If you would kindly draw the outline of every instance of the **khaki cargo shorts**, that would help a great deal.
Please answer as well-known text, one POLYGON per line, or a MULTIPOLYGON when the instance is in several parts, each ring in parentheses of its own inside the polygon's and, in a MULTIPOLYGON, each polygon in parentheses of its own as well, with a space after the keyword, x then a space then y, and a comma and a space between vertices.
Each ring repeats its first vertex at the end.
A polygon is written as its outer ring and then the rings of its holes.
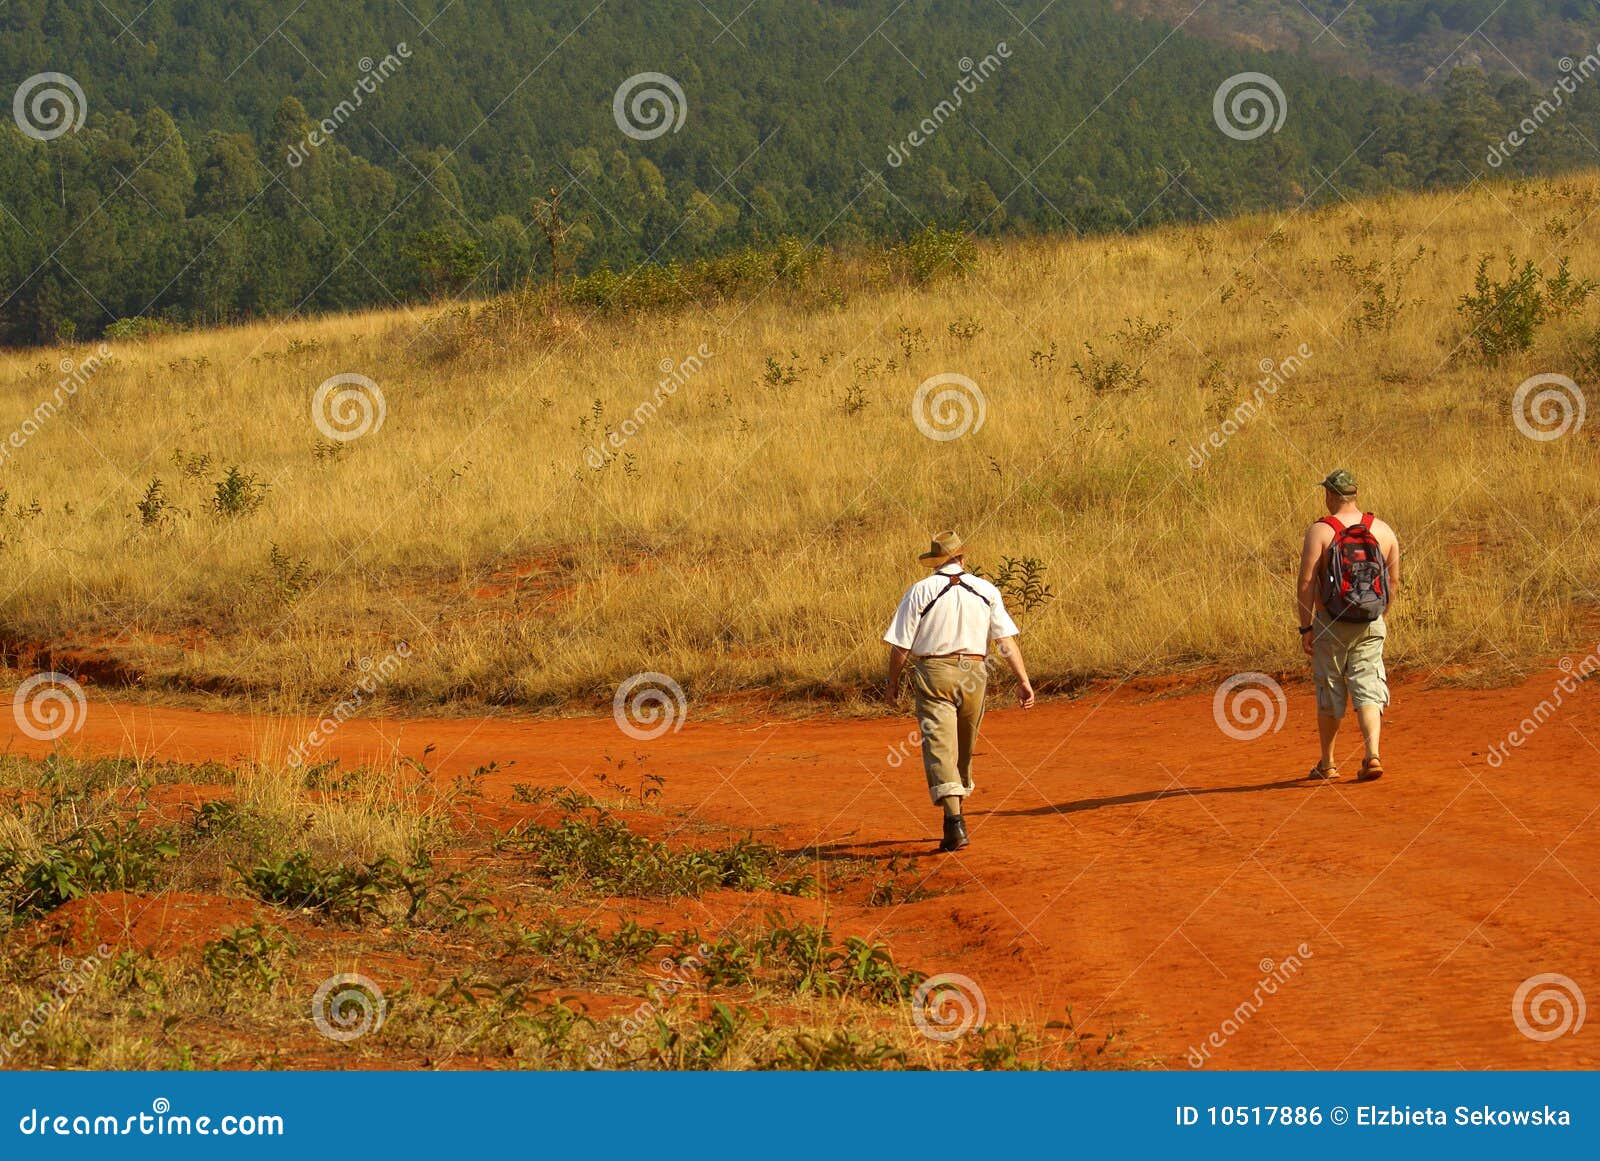
POLYGON ((1383 618, 1370 622, 1336 622, 1319 610, 1314 620, 1312 667, 1319 713, 1337 718, 1344 717, 1347 703, 1358 708, 1368 705, 1388 707, 1390 696, 1383 656, 1387 628, 1383 618))

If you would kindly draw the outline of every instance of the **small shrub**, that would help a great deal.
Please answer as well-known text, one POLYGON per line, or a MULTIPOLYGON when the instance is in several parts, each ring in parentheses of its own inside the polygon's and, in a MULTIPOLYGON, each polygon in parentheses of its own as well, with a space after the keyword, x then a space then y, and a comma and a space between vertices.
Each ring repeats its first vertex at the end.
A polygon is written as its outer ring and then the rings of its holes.
POLYGON ((672 1028, 657 1015, 657 1038, 650 1055, 663 1067, 678 1071, 711 1069, 721 1061, 750 1021, 750 1014, 744 1008, 731 1008, 720 1002, 714 1002, 708 1017, 684 1033, 672 1028))
POLYGON ((771 388, 790 386, 798 381, 804 369, 800 364, 798 352, 791 351, 790 360, 782 363, 777 357, 770 355, 766 356, 762 380, 765 385, 771 388))
POLYGON ((1055 597, 1052 587, 1043 581, 1042 575, 1048 566, 1034 557, 1015 558, 1003 556, 998 570, 991 575, 974 568, 974 574, 984 577, 1000 589, 1009 604, 1019 612, 1030 613, 1055 597))
POLYGON ((410 899, 400 922, 425 928, 440 929, 478 928, 487 924, 497 914, 480 885, 465 881, 455 873, 439 875, 434 873, 431 858, 420 849, 414 854, 410 866, 403 869, 389 860, 381 869, 379 890, 397 885, 410 899))
POLYGON ((1519 265, 1514 256, 1508 253, 1506 278, 1496 281, 1489 273, 1491 257, 1485 254, 1480 260, 1475 273, 1474 292, 1461 298, 1457 308, 1469 327, 1469 337, 1485 362, 1497 362, 1509 354, 1531 349, 1537 331, 1547 318, 1549 305, 1541 288, 1540 272, 1532 261, 1524 261, 1519 265))
POLYGON ((178 856, 179 846, 171 831, 163 829, 141 829, 136 820, 79 829, 59 844, 46 845, 36 859, 29 860, 12 851, 0 850, 0 881, 11 880, 8 903, 14 915, 45 914, 71 899, 106 891, 139 891, 158 887, 168 860, 178 856))
POLYGON ((366 866, 317 867, 307 852, 299 852, 283 860, 240 871, 241 883, 245 890, 263 901, 288 908, 316 911, 332 919, 360 923, 378 913, 386 896, 401 885, 398 869, 391 859, 383 859, 366 866))
POLYGON ((133 342, 175 334, 181 329, 177 324, 165 319, 150 317, 135 317, 116 320, 105 328, 105 337, 114 341, 133 342))
POLYGON ((1149 384, 1141 366, 1120 356, 1105 357, 1098 354, 1090 343, 1084 342, 1085 357, 1072 363, 1072 369, 1082 382, 1097 394, 1130 391, 1146 388, 1149 384))
POLYGON ((785 237, 768 249, 751 247, 684 265, 676 261, 663 264, 645 263, 621 273, 604 268, 571 280, 561 288, 562 298, 573 304, 611 312, 670 309, 696 304, 714 305, 738 295, 759 294, 775 283, 794 288, 804 285, 817 264, 816 254, 797 239, 785 237))
POLYGON ((136 512, 142 527, 148 529, 158 529, 172 522, 174 508, 167 497, 163 481, 158 477, 153 477, 141 498, 136 504, 136 512))
POLYGON ((557 887, 582 882, 599 893, 641 896, 698 895, 710 889, 764 890, 793 895, 811 894, 816 885, 809 873, 785 878, 780 872, 782 856, 771 846, 744 839, 727 848, 674 850, 659 842, 636 834, 610 815, 599 809, 592 820, 570 817, 555 827, 527 826, 502 844, 523 850, 538 859, 540 873, 557 887))
POLYGON ((258 510, 264 502, 269 485, 253 474, 246 473, 236 466, 231 466, 215 486, 211 503, 213 513, 220 519, 232 519, 252 514, 258 510))
POLYGON ((1122 346, 1136 358, 1141 359, 1167 336, 1173 329, 1171 322, 1150 322, 1141 317, 1125 319, 1125 327, 1114 335, 1122 346))
POLYGON ((281 977, 280 964, 286 955, 293 953, 294 947, 281 928, 260 924, 230 928, 218 939, 204 944, 201 954, 201 962, 215 986, 222 987, 232 984, 244 984, 257 989, 270 989, 281 977))
POLYGON ((897 254, 911 280, 918 285, 925 285, 947 277, 964 278, 977 266, 977 247, 971 236, 960 229, 944 229, 930 225, 903 244, 897 254))
POLYGON ((1592 279, 1574 279, 1569 268, 1569 260, 1563 257, 1560 261, 1555 277, 1543 276, 1544 287, 1551 313, 1555 317, 1560 318, 1581 308, 1588 299, 1600 288, 1592 279))
POLYGON ((779 1045, 766 1066, 774 1068, 802 1071, 852 1071, 881 1070, 906 1067, 907 1053, 880 1039, 867 1040, 851 1030, 841 1030, 824 1035, 802 1032, 794 1034, 779 1045))
POLYGON ((1414 253, 1404 261, 1392 254, 1386 263, 1377 259, 1365 264, 1358 264, 1349 252, 1342 252, 1333 259, 1332 268, 1355 280, 1359 293, 1356 312, 1352 315, 1349 326, 1357 333, 1387 333, 1393 330, 1405 308, 1421 305, 1421 299, 1406 299, 1405 288, 1410 275, 1426 255, 1425 247, 1419 245, 1414 253))
POLYGON ((523 932, 513 942, 514 948, 545 956, 551 960, 586 968, 598 966, 613 967, 640 960, 652 950, 666 942, 662 933, 654 929, 642 928, 633 920, 628 920, 611 936, 601 936, 595 928, 584 923, 563 923, 558 916, 549 916, 540 926, 523 932))
POLYGON ((172 456, 173 463, 181 475, 192 480, 202 479, 209 471, 212 463, 212 456, 204 453, 187 453, 180 449, 175 449, 172 456))
POLYGON ((920 327, 911 328, 901 324, 896 333, 895 340, 901 351, 903 364, 908 365, 916 354, 926 351, 930 344, 920 327))
POLYGON ((287 605, 293 604, 312 584, 314 579, 308 560, 303 558, 296 560, 274 543, 270 547, 267 573, 264 578, 266 585, 280 603, 287 605))

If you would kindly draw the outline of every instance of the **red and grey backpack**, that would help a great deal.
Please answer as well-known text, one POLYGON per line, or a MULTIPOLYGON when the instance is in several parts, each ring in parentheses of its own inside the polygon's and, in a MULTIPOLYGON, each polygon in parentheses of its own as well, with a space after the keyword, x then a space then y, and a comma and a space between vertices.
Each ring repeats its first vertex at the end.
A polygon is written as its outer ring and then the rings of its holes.
POLYGON ((1331 515, 1319 522, 1329 525, 1334 531, 1333 541, 1326 551, 1321 576, 1321 600, 1326 613, 1335 620, 1347 622, 1372 622, 1382 616, 1390 603, 1390 587, 1386 558, 1371 528, 1374 515, 1366 512, 1359 522, 1346 526, 1331 515))

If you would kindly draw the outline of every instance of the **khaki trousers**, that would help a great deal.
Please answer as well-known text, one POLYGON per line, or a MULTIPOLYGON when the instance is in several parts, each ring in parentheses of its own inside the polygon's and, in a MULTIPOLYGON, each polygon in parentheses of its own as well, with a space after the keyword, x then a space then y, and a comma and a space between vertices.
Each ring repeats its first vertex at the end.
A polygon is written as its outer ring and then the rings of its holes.
POLYGON ((1312 666, 1319 713, 1338 719, 1344 717, 1347 702, 1358 709, 1370 704, 1385 709, 1391 700, 1383 654, 1386 640, 1386 622, 1381 616, 1374 622, 1336 622, 1319 609, 1314 619, 1314 647, 1312 666))
POLYGON ((909 671, 920 734, 925 772, 931 800, 936 804, 946 796, 964 797, 972 792, 971 762, 984 708, 987 679, 986 663, 968 658, 916 658, 909 671))

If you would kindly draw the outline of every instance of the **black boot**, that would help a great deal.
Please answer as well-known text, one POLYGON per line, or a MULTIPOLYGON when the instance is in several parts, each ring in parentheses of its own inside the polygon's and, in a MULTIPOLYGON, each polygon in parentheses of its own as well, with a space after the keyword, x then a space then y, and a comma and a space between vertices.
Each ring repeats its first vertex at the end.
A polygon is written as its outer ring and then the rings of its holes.
POLYGON ((943 840, 938 849, 942 852, 956 852, 970 844, 964 821, 964 817, 960 815, 944 817, 943 840))

